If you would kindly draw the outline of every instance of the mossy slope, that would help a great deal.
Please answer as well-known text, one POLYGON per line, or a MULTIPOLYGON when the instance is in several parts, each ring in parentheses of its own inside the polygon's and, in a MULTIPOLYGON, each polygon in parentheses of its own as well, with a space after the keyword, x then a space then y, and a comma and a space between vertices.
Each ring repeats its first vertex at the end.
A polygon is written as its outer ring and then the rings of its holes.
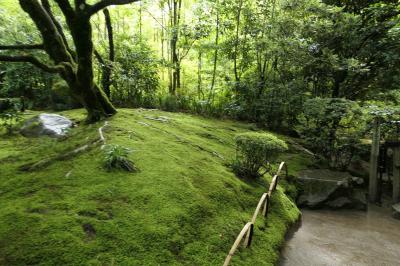
MULTIPOLYGON (((70 160, 55 163, 45 169, 29 173, 18 171, 18 167, 25 163, 76 147, 96 137, 100 123, 87 126, 83 124, 72 130, 71 135, 67 140, 59 141, 47 138, 27 139, 20 137, 1 137, 0 145, 0 265, 7 265, 178 265, 221 265, 232 243, 244 224, 249 220, 260 197, 266 189, 268 179, 250 182, 236 178, 225 164, 235 155, 233 138, 236 133, 252 130, 253 126, 230 121, 213 120, 190 115, 149 110, 124 109, 111 119, 105 133, 108 143, 119 144, 134 150, 130 157, 142 171, 137 173, 107 172, 102 167, 102 151, 96 149, 70 160)), ((299 212, 293 203, 283 192, 290 187, 280 186, 272 199, 272 211, 266 222, 260 217, 257 224, 252 248, 238 252, 235 256, 232 265, 272 265, 278 258, 278 252, 288 225, 297 219, 299 212)), ((307 162, 303 155, 293 154, 283 156, 288 160, 289 168, 296 171, 304 167, 307 162)), ((84 119, 81 109, 62 113, 78 122, 84 119)))

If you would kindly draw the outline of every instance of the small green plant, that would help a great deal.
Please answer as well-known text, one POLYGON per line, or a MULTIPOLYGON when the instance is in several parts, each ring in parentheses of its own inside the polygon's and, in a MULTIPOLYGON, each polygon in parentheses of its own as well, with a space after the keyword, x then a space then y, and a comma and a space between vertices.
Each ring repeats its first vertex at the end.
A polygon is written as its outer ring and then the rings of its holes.
POLYGON ((271 163, 275 161, 280 154, 288 149, 287 144, 272 134, 255 132, 248 132, 246 133, 238 134, 235 139, 236 143, 236 158, 232 164, 233 171, 240 177, 251 177, 256 178, 265 174, 271 167, 271 163))
POLYGON ((0 128, 4 128, 6 130, 7 134, 11 135, 14 131, 16 124, 21 121, 21 115, 20 111, 14 108, 11 108, 3 112, 0 112, 0 128))
POLYGON ((119 145, 106 145, 104 148, 105 154, 104 159, 104 163, 105 167, 109 170, 116 169, 123 170, 131 172, 135 172, 138 170, 134 164, 128 157, 128 155, 132 152, 130 149, 123 147, 119 145))

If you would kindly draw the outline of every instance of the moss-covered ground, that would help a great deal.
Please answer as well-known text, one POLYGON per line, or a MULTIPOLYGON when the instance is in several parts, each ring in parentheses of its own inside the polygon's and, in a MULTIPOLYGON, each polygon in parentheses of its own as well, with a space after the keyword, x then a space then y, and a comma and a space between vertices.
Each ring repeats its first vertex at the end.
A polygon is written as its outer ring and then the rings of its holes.
MULTIPOLYGON (((270 177, 255 181, 239 179, 232 173, 227 165, 234 155, 234 134, 256 129, 254 125, 204 118, 186 114, 137 109, 121 109, 118 114, 110 119, 104 134, 108 143, 122 145, 134 151, 130 156, 140 170, 137 174, 118 171, 107 172, 102 166, 103 152, 97 148, 71 159, 57 162, 41 170, 26 173, 18 170, 21 165, 77 147, 97 137, 97 130, 103 123, 88 125, 81 123, 71 131, 68 139, 58 140, 45 137, 30 139, 19 136, 0 136, 0 265, 221 265, 241 228, 251 217, 260 197, 266 190, 270 177)), ((299 217, 299 211, 285 192, 293 194, 295 188, 283 181, 272 199, 271 213, 266 221, 260 216, 256 225, 252 248, 236 253, 231 265, 272 265, 277 261, 286 230, 299 217)), ((306 167, 310 160, 306 155, 291 151, 280 158, 287 161, 291 175, 306 167)), ((61 113, 77 122, 83 121, 84 113, 81 109, 61 113)))

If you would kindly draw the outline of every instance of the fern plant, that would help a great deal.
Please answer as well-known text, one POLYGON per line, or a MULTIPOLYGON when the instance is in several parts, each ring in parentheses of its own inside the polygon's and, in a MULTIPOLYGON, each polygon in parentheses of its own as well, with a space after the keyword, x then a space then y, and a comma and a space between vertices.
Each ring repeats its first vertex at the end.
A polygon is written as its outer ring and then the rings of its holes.
POLYGON ((138 170, 133 161, 130 160, 128 156, 132 152, 130 149, 123 147, 119 145, 113 145, 109 144, 111 145, 106 145, 104 148, 104 166, 109 170, 116 169, 123 170, 131 172, 135 172, 138 170))

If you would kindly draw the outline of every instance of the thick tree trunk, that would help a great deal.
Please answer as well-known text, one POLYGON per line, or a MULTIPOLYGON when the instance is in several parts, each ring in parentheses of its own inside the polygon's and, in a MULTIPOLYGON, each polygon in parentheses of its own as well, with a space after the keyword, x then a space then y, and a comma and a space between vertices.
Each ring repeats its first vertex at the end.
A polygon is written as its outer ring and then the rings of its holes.
POLYGON ((104 117, 112 115, 116 113, 116 109, 112 105, 107 96, 93 81, 93 53, 92 30, 89 17, 82 15, 77 15, 72 25, 71 30, 76 49, 77 56, 77 60, 76 85, 80 93, 79 97, 82 103, 88 112, 88 122, 96 121, 104 117))
POLYGON ((93 66, 92 57, 93 53, 92 30, 90 22, 90 15, 85 10, 78 7, 75 11, 69 6, 68 2, 61 1, 57 1, 65 16, 72 35, 76 50, 73 54, 69 48, 60 26, 54 21, 54 17, 46 0, 45 5, 41 5, 37 0, 19 0, 21 7, 30 16, 40 32, 42 36, 44 49, 58 68, 63 69, 58 72, 62 78, 66 81, 69 86, 71 95, 81 103, 86 109, 88 113, 88 121, 92 122, 111 115, 115 114, 116 110, 108 99, 106 94, 93 82, 93 66))

